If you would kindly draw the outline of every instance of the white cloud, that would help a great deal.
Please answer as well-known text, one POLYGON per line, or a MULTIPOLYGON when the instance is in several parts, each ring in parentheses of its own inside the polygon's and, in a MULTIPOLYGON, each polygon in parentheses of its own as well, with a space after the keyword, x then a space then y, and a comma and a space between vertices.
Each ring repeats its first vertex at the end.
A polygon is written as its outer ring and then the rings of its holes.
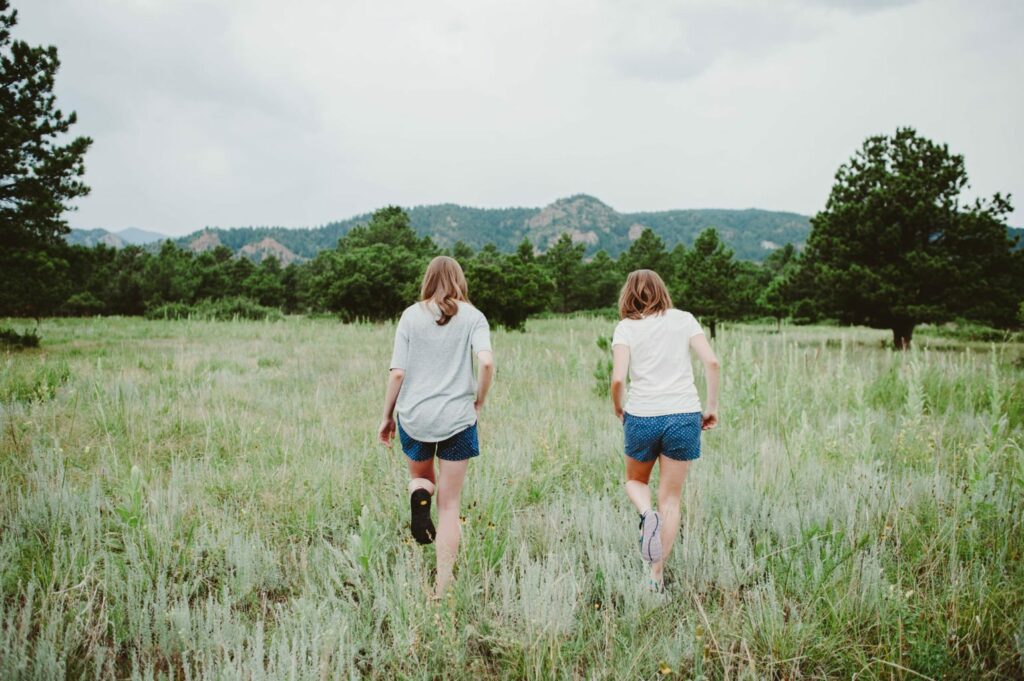
POLYGON ((1024 191, 1023 144, 1013 115, 1023 104, 1024 49, 1017 39, 1024 17, 1017 2, 824 0, 750 1, 521 0, 517 1, 307 0, 283 5, 265 0, 180 1, 34 0, 22 7, 18 38, 58 44, 64 64, 58 83, 61 105, 79 111, 79 131, 97 139, 86 160, 93 193, 71 219, 76 226, 139 227, 182 233, 210 224, 318 224, 383 205, 452 202, 486 206, 538 205, 577 191, 589 192, 624 210, 706 206, 776 208, 812 213, 824 203, 836 167, 869 135, 909 125, 965 154, 977 192, 1024 191))

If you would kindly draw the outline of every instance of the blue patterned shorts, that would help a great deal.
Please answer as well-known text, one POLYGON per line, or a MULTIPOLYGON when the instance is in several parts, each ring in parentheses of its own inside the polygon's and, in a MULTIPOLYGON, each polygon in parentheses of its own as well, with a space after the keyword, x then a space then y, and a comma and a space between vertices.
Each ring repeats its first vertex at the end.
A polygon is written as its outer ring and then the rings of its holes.
POLYGON ((648 417, 635 416, 628 413, 624 415, 625 454, 636 461, 645 462, 653 461, 661 454, 678 461, 691 461, 700 457, 701 451, 702 412, 690 412, 648 417))
POLYGON ((442 460, 449 461, 463 461, 480 455, 476 423, 440 442, 422 442, 411 437, 402 428, 399 420, 398 427, 398 433, 403 451, 408 458, 417 462, 426 461, 435 456, 442 460))

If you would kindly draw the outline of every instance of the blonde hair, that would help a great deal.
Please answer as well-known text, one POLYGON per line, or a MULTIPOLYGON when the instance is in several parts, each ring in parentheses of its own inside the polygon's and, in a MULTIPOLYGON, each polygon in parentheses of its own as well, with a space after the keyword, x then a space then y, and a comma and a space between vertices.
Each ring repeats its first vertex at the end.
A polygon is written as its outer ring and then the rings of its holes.
POLYGON ((420 294, 420 300, 426 302, 434 302, 440 310, 441 315, 436 324, 444 326, 458 313, 458 301, 469 302, 467 282, 463 270, 456 260, 447 256, 437 256, 429 263, 423 278, 420 294))
POLYGON ((660 276, 652 270, 642 269, 631 272, 621 290, 619 300, 619 313, 621 319, 638 319, 651 314, 661 314, 674 306, 666 286, 660 276))

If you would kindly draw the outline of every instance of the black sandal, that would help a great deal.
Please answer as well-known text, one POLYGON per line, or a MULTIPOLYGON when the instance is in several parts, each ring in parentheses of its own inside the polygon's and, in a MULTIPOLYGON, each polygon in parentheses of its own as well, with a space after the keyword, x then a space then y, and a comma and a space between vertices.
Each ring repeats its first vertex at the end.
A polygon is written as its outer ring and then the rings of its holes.
POLYGON ((418 488, 410 495, 411 517, 411 532, 417 542, 424 545, 433 543, 436 534, 430 513, 431 495, 426 489, 418 488))

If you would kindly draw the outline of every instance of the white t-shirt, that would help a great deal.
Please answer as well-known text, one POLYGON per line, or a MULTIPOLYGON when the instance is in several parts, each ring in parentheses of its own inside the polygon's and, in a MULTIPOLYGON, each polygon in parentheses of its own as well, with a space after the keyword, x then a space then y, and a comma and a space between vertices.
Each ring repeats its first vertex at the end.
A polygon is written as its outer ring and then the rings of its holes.
POLYGON ((629 375, 630 383, 625 411, 634 416, 656 416, 678 413, 701 412, 701 405, 691 365, 689 341, 693 336, 704 333, 692 313, 670 308, 662 314, 650 315, 640 319, 622 319, 614 330, 612 345, 626 345, 630 350, 629 375))

